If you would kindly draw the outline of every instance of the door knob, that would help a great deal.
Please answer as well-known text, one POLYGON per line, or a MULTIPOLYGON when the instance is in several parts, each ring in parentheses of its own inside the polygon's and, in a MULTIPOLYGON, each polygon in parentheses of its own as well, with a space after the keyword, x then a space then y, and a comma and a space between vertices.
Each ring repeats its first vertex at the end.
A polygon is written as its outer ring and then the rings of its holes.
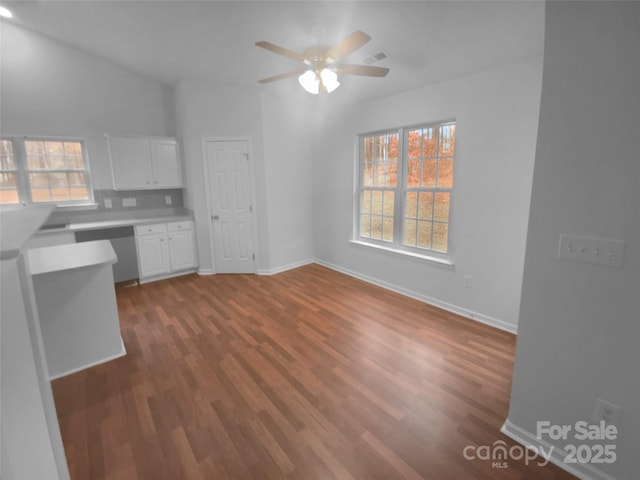
POLYGON ((217 220, 219 219, 219 215, 215 214, 217 215, 213 215, 212 218, 213 220, 217 220))

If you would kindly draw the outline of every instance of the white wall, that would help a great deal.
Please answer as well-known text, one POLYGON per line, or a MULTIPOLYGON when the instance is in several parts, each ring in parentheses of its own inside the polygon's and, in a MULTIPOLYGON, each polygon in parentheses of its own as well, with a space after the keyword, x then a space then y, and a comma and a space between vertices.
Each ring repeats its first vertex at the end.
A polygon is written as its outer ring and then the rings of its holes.
POLYGON ((640 4, 604 2, 547 2, 544 70, 540 118, 524 273, 521 315, 509 420, 514 426, 535 437, 537 420, 547 420, 557 424, 574 424, 579 420, 592 421, 597 398, 605 399, 621 407, 616 462, 610 465, 594 465, 616 478, 630 480, 640 478, 640 326, 640 216, 640 136, 640 4), (561 260, 556 257, 561 232, 626 240, 627 244, 624 266, 620 269, 561 260))
POLYGON ((172 92, 169 87, 81 51, 3 21, 0 31, 2 64, 0 88, 0 128, 3 135, 40 135, 81 137, 86 140, 94 188, 107 190, 112 187, 105 133, 126 134, 175 135, 172 92))
POLYGON ((193 209, 197 225, 198 245, 201 270, 206 272, 214 267, 211 259, 203 163, 202 138, 250 137, 252 143, 258 229, 258 272, 269 273, 311 259, 313 255, 311 204, 311 162, 309 133, 303 111, 275 98, 262 93, 257 88, 251 89, 194 81, 183 81, 175 88, 176 120, 183 143, 188 186, 187 203, 193 209))
POLYGON ((310 261, 314 256, 312 201, 312 169, 311 140, 312 136, 308 110, 262 93, 263 142, 265 166, 265 182, 268 198, 269 272, 310 261))
POLYGON ((184 163, 187 185, 185 202, 187 207, 193 210, 196 223, 198 252, 201 272, 210 272, 214 267, 210 251, 209 224, 204 173, 204 163, 202 142, 204 138, 247 137, 251 139, 253 154, 252 160, 254 169, 259 242, 257 254, 260 268, 268 268, 267 202, 264 181, 264 167, 262 139, 262 119, 260 97, 257 91, 205 82, 184 80, 175 88, 175 101, 176 123, 179 135, 183 143, 184 163))
POLYGON ((320 260, 344 270, 369 277, 412 295, 455 310, 512 331, 517 327, 525 240, 539 107, 542 58, 536 59, 459 78, 340 111, 325 110, 314 144, 313 197, 315 252, 320 260), (455 268, 445 268, 348 244, 352 237, 355 148, 357 134, 389 128, 452 119, 457 121, 457 145, 450 231, 450 249, 455 268), (463 275, 472 275, 472 289, 463 288, 463 275))

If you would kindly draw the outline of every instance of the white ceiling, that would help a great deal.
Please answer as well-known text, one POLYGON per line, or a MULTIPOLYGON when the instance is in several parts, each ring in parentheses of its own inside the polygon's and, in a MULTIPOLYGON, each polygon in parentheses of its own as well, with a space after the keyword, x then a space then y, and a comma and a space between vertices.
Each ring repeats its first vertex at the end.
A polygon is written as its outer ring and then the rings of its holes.
POLYGON ((370 42, 347 59, 349 63, 362 63, 365 58, 382 51, 389 57, 376 64, 392 69, 386 78, 341 77, 342 86, 332 94, 354 102, 391 94, 543 54, 544 3, 519 1, 374 2, 256 1, 55 1, 47 0, 8 2, 0 1, 13 11, 16 24, 76 47, 165 83, 175 85, 183 79, 201 80, 261 88, 276 95, 283 95, 300 88, 295 77, 267 85, 257 85, 258 79, 300 68, 300 64, 254 46, 255 41, 265 40, 299 52, 314 44, 333 45, 355 30, 362 30, 373 37, 370 42))

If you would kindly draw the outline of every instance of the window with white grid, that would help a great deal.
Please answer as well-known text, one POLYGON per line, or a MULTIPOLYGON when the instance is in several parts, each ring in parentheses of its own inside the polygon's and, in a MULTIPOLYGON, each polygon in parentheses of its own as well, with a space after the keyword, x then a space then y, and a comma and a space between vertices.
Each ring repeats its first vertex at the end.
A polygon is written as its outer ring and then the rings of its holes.
POLYGON ((369 134, 361 135, 359 153, 358 208, 356 231, 358 240, 409 251, 449 253, 449 223, 453 180, 456 134, 456 122, 444 122, 369 134))
POLYGON ((64 205, 86 204, 93 202, 93 192, 91 186, 90 175, 84 142, 80 140, 70 139, 32 138, 10 138, 1 140, 2 180, 2 189, 0 193, 1 204, 18 203, 33 204, 50 203, 64 205))

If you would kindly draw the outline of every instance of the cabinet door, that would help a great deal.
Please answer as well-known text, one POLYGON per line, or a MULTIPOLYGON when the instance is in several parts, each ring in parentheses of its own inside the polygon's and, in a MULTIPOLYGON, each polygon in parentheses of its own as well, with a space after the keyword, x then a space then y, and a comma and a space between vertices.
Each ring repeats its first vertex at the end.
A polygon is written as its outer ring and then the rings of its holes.
POLYGON ((136 241, 138 256, 140 278, 144 278, 169 273, 169 251, 166 233, 155 234, 140 236, 136 237, 136 241))
POLYGON ((195 268, 196 266, 195 252, 192 229, 183 231, 169 233, 169 241, 170 259, 171 271, 177 271, 195 268))
POLYGON ((114 185, 114 189, 118 190, 135 189, 147 189, 153 187, 152 180, 151 153, 149 140, 141 138, 119 138, 115 137, 110 139, 109 143, 114 185))
POLYGON ((180 162, 177 142, 170 140, 151 140, 151 155, 154 175, 153 184, 153 188, 179 188, 183 186, 182 174, 180 162))

